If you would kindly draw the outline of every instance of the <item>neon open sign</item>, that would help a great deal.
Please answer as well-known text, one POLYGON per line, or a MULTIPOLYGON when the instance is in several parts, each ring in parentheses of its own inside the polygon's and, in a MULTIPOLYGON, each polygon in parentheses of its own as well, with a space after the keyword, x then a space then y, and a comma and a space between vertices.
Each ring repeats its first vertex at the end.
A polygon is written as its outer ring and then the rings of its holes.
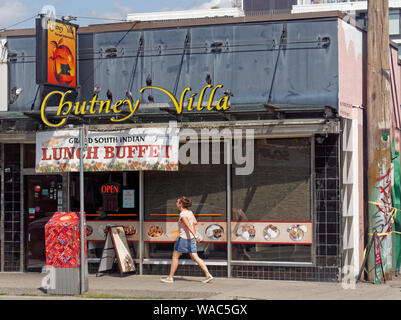
POLYGON ((120 186, 117 184, 105 184, 101 186, 101 193, 104 194, 110 195, 114 194, 118 194, 120 190, 120 186))

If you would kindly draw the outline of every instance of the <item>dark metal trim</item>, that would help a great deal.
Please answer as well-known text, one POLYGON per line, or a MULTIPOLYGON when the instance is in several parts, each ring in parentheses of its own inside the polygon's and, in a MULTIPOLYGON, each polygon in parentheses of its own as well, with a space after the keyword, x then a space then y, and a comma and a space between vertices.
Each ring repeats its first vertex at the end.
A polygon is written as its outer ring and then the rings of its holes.
MULTIPOLYGON (((300 13, 294 14, 263 15, 259 16, 227 17, 189 19, 162 21, 136 21, 119 23, 105 24, 95 24, 84 27, 80 27, 77 31, 78 34, 122 31, 133 30, 159 29, 164 28, 173 28, 214 25, 235 24, 249 23, 272 22, 289 21, 310 19, 333 19, 338 18, 350 23, 352 19, 344 13, 340 11, 328 11, 326 12, 300 13)), ((7 30, 3 32, 0 32, 0 37, 10 37, 35 36, 36 32, 34 28, 30 29, 23 29, 7 30)))

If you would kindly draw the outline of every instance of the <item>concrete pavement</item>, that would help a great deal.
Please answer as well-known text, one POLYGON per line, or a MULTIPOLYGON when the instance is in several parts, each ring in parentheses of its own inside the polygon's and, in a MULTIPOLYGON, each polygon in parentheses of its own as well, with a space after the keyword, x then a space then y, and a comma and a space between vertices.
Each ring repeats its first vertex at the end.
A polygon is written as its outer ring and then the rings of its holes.
MULTIPOLYGON (((201 282, 204 278, 184 276, 178 276, 172 284, 160 283, 160 276, 148 275, 128 275, 121 277, 117 274, 106 275, 99 277, 89 274, 89 291, 84 297, 94 299, 186 299, 207 300, 242 300, 253 299, 280 300, 401 300, 401 276, 384 284, 376 285, 368 283, 358 283, 354 289, 344 289, 340 283, 288 281, 216 278, 211 283, 205 284, 201 282)), ((0 299, 4 300, 11 299, 83 299, 82 297, 70 296, 54 296, 46 295, 40 288, 44 274, 36 273, 0 273, 0 299)))

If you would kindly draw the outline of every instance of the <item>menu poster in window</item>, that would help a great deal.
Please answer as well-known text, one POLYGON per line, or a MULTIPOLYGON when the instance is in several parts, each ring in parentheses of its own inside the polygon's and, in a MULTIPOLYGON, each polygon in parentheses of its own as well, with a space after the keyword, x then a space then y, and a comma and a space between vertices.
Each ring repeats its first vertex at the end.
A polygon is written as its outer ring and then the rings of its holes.
MULTIPOLYGON (((179 232, 177 222, 155 221, 151 221, 149 220, 144 222, 144 238, 145 242, 174 242, 179 236, 179 232)), ((226 233, 227 223, 223 221, 198 221, 196 228, 197 234, 203 242, 227 242, 227 237, 226 233)))
POLYGON ((125 220, 109 220, 105 221, 99 220, 91 220, 87 221, 88 228, 89 226, 89 230, 87 233, 87 237, 88 241, 103 241, 106 239, 108 231, 108 225, 120 225, 124 227, 125 234, 127 241, 139 241, 139 231, 138 233, 139 225, 139 221, 125 220))
POLYGON ((135 208, 135 190, 133 189, 127 189, 123 190, 123 208, 135 208))
POLYGON ((312 245, 312 222, 310 221, 252 221, 236 221, 232 220, 231 229, 231 238, 233 243, 254 243, 289 244, 295 244, 312 245))
POLYGON ((33 219, 35 216, 35 212, 36 214, 35 209, 36 208, 29 208, 29 216, 27 216, 31 219, 33 219))

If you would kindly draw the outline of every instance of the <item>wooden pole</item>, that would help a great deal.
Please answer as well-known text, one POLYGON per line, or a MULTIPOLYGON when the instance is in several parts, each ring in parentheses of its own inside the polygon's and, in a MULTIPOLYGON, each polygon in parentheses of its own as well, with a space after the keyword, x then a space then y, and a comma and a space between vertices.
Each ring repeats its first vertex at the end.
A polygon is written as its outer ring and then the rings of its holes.
MULTIPOLYGON (((389 33, 388 0, 368 0, 368 22, 367 45, 367 139, 368 173, 368 201, 383 204, 377 205, 368 203, 368 241, 374 232, 385 233, 389 231, 388 215, 391 211, 387 206, 391 206, 391 168, 390 135, 391 112, 390 107, 390 60, 389 33)), ((385 280, 390 280, 392 272, 392 247, 391 234, 380 236, 381 244, 380 252, 382 257, 385 280)), ((368 270, 372 270, 368 276, 369 280, 376 281, 382 277, 380 268, 376 268, 374 250, 371 250, 368 259, 368 270)))

